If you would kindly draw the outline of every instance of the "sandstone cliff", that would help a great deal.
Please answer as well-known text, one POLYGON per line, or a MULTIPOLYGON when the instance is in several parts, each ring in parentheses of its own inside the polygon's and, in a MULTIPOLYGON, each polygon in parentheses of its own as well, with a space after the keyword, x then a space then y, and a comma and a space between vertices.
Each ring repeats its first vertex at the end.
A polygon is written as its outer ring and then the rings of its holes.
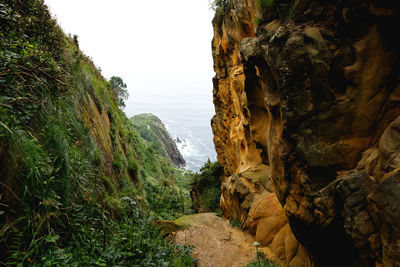
POLYGON ((214 100, 216 114, 212 121, 214 140, 219 162, 223 167, 221 206, 226 217, 241 220, 242 226, 252 232, 270 258, 292 266, 380 266, 400 266, 400 239, 399 129, 400 121, 399 44, 392 29, 399 25, 399 5, 389 1, 280 1, 232 0, 213 19, 214 37, 212 45, 215 71, 214 86, 214 100))

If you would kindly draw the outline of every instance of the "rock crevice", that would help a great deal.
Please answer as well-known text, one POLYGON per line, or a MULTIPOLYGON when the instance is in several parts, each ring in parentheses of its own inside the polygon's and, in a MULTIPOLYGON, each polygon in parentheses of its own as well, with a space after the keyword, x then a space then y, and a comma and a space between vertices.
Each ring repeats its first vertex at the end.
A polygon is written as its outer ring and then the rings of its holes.
POLYGON ((400 106, 399 59, 399 45, 389 28, 399 24, 399 7, 389 1, 380 2, 334 1, 323 2, 311 1, 274 1, 271 6, 264 6, 258 1, 235 0, 231 10, 223 15, 216 15, 213 21, 214 30, 213 49, 215 76, 214 81, 214 100, 216 114, 212 121, 215 145, 219 161, 223 167, 221 206, 226 217, 241 220, 243 227, 250 230, 264 247, 267 255, 281 263, 293 265, 294 259, 299 266, 315 265, 320 266, 347 265, 352 266, 399 266, 400 250, 397 246, 397 208, 400 204, 395 193, 399 186, 397 173, 400 163, 398 159, 400 106))

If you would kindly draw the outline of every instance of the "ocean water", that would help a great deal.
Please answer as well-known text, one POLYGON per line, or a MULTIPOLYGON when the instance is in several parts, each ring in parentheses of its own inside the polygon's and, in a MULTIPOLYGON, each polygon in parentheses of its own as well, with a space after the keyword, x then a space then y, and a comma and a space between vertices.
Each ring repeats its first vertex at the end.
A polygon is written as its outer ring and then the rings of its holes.
POLYGON ((126 102, 125 112, 129 118, 135 115, 143 113, 151 113, 160 118, 175 141, 178 137, 181 142, 177 142, 178 148, 184 157, 187 164, 187 168, 194 171, 199 171, 200 168, 209 157, 212 161, 216 160, 216 154, 212 138, 213 138, 210 122, 212 117, 215 113, 212 101, 212 95, 211 90, 196 90, 142 91, 138 92, 126 102))

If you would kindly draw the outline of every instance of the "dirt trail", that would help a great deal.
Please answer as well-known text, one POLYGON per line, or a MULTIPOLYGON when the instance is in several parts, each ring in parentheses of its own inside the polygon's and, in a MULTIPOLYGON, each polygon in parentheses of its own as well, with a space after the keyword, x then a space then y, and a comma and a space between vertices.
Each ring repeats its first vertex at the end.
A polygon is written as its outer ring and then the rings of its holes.
POLYGON ((180 224, 188 226, 183 230, 176 232, 175 242, 181 245, 192 245, 195 247, 192 253, 193 257, 198 258, 198 267, 221 267, 244 266, 257 260, 255 249, 253 245, 254 239, 251 235, 243 232, 239 229, 231 226, 228 220, 219 217, 214 213, 200 213, 181 217, 176 221, 180 224))

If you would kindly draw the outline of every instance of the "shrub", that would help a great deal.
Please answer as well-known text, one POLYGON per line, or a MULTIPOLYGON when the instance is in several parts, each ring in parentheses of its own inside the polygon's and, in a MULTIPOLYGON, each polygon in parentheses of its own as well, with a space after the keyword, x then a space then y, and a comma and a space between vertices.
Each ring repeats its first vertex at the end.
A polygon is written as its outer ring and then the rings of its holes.
POLYGON ((203 166, 200 170, 200 172, 194 175, 191 192, 192 204, 193 209, 199 212, 205 212, 209 211, 218 212, 219 208, 221 189, 220 190, 221 185, 220 176, 222 172, 222 168, 217 161, 212 163, 209 159, 203 166))
POLYGON ((158 219, 174 219, 185 214, 186 213, 185 206, 185 201, 183 193, 179 187, 174 183, 170 183, 162 184, 162 181, 154 183, 145 182, 144 187, 146 194, 146 198, 150 206, 150 208, 158 219))
POLYGON ((151 223, 151 217, 137 207, 136 202, 128 197, 123 197, 118 200, 111 200, 124 207, 125 216, 118 219, 112 219, 109 212, 100 205, 93 203, 86 203, 82 205, 75 205, 66 210, 69 219, 65 221, 69 235, 67 239, 65 235, 59 235, 53 229, 46 235, 32 243, 28 252, 18 245, 23 242, 19 231, 12 226, 1 232, 0 237, 15 241, 7 243, 12 247, 12 253, 8 260, 8 265, 25 265, 32 264, 36 266, 170 266, 171 262, 175 266, 194 266, 194 262, 190 255, 190 250, 186 247, 172 246, 160 236, 160 229, 151 223))
POLYGON ((136 160, 132 157, 131 157, 128 162, 128 168, 127 166, 128 172, 130 176, 133 181, 138 182, 139 180, 138 174, 139 168, 139 166, 136 160))
POLYGON ((241 224, 240 220, 231 220, 229 221, 231 226, 234 227, 241 228, 241 224))
POLYGON ((215 11, 217 15, 223 15, 233 7, 233 1, 231 0, 212 0, 210 3, 210 8, 215 11))
POLYGON ((125 165, 125 160, 123 156, 120 152, 115 152, 113 158, 113 166, 114 170, 118 173, 122 171, 124 169, 125 165))
POLYGON ((210 188, 205 189, 202 195, 203 205, 207 210, 212 211, 217 211, 220 207, 220 198, 221 192, 220 188, 212 187, 210 188))
POLYGON ((257 258, 257 262, 254 262, 247 265, 246 267, 280 267, 280 265, 269 260, 265 255, 263 251, 258 250, 257 246, 256 248, 257 258))

